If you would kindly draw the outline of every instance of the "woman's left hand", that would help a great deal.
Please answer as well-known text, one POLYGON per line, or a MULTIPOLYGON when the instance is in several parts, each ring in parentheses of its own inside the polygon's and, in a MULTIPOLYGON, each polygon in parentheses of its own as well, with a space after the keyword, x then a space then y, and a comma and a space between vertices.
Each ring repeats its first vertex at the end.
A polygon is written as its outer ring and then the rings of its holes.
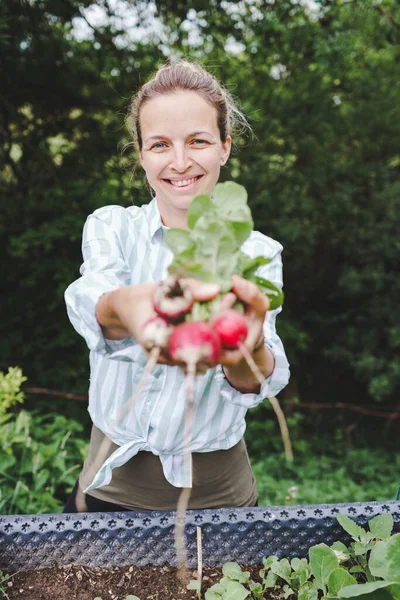
MULTIPOLYGON (((249 281, 235 274, 232 278, 232 291, 225 295, 222 301, 221 308, 221 312, 232 308, 237 299, 241 300, 244 304, 245 311, 244 316, 247 322, 248 328, 248 335, 243 344, 251 354, 262 338, 263 326, 266 314, 269 309, 270 305, 268 297, 261 292, 255 283, 249 281)), ((227 366, 234 365, 240 362, 243 358, 242 354, 238 351, 223 351, 221 354, 220 363, 227 366)))

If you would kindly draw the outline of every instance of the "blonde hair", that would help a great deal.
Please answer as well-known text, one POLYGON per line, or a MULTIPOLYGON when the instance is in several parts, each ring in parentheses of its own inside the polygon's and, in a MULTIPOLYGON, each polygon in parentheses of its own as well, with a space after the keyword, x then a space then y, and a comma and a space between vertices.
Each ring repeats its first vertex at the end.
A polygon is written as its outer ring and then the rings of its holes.
POLYGON ((163 65, 148 82, 144 84, 133 98, 127 120, 127 127, 133 142, 140 152, 142 148, 142 140, 140 122, 140 113, 144 104, 155 97, 173 93, 179 90, 188 90, 197 92, 211 105, 215 107, 217 114, 217 123, 221 140, 224 144, 226 137, 252 130, 246 118, 238 107, 229 91, 222 87, 215 77, 197 63, 182 60, 172 63, 163 65))

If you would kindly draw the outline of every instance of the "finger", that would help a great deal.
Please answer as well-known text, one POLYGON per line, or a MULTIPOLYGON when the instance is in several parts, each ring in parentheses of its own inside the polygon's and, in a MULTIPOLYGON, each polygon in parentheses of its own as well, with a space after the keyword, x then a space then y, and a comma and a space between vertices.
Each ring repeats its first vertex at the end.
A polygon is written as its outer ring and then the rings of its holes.
POLYGON ((241 300, 252 307, 256 311, 260 313, 264 313, 268 310, 270 305, 268 297, 261 292, 255 283, 248 281, 237 275, 233 275, 232 280, 233 286, 233 290, 241 300))
POLYGON ((193 295, 194 299, 199 301, 208 300, 215 297, 220 291, 220 287, 219 284, 202 282, 192 278, 186 278, 185 281, 188 285, 193 295))
POLYGON ((230 292, 229 292, 222 297, 220 307, 221 312, 227 310, 231 309, 237 301, 237 297, 234 293, 230 292))

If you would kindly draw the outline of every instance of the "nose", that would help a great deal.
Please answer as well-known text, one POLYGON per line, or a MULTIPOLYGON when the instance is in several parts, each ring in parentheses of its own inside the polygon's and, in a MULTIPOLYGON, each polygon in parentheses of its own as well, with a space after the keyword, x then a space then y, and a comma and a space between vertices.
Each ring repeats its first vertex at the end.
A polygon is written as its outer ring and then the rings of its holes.
POLYGON ((192 166, 193 162, 190 156, 189 149, 184 145, 180 146, 174 148, 173 158, 172 159, 171 168, 175 171, 180 173, 184 173, 186 171, 192 166))

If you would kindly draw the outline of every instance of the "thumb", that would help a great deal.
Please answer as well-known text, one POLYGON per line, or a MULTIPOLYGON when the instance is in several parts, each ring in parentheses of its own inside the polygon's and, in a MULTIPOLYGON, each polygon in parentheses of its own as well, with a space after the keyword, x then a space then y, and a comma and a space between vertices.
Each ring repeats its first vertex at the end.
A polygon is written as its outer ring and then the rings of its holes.
POLYGON ((191 278, 186 278, 185 280, 189 286, 195 300, 201 301, 204 300, 208 300, 216 296, 220 291, 220 286, 215 283, 210 283, 204 282, 191 278))
POLYGON ((247 280, 237 275, 233 275, 232 280, 233 286, 233 290, 241 301, 249 305, 258 312, 263 312, 264 313, 269 310, 270 304, 268 297, 263 294, 255 283, 247 280))

